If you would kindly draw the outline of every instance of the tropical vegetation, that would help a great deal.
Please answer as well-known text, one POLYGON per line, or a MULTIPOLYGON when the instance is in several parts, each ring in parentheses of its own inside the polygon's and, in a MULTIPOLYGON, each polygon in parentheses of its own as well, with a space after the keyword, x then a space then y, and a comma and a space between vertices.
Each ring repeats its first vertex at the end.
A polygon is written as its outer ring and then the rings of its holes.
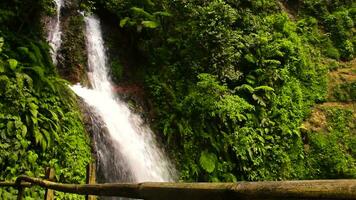
MULTIPOLYGON (((355 71, 356 38, 355 34, 356 4, 350 0, 161 0, 87 0, 79 2, 82 11, 95 13, 123 38, 124 42, 107 37, 107 47, 120 45, 128 47, 130 56, 120 49, 109 52, 114 55, 110 61, 113 78, 117 84, 130 80, 144 89, 147 102, 146 114, 154 131, 178 169, 180 181, 200 181, 223 182, 273 180, 348 178, 356 178, 356 154, 355 71), (124 65, 137 65, 133 68, 128 68, 124 65)), ((84 167, 91 160, 90 145, 75 98, 67 86, 68 82, 60 78, 49 56, 49 47, 45 40, 40 21, 41 16, 54 14, 54 4, 49 0, 10 1, 2 0, 0 7, 0 179, 13 180, 20 174, 42 177, 45 165, 56 168, 57 179, 63 182, 79 183, 85 181, 84 167)), ((0 189, 0 197, 10 199, 16 192, 11 189, 0 189)), ((27 192, 35 199, 44 192, 36 188, 27 192)), ((61 194, 63 199, 80 198, 61 194)))

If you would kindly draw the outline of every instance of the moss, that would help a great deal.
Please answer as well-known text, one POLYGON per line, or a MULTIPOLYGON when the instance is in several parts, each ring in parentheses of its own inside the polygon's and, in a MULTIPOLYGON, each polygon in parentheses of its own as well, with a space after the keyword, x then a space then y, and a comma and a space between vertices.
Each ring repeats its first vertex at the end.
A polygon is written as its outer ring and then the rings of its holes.
POLYGON ((87 59, 85 43, 84 26, 84 17, 78 13, 76 11, 74 8, 65 8, 64 12, 64 19, 62 23, 62 31, 63 29, 62 38, 62 46, 59 53, 60 53, 61 57, 59 60, 59 65, 58 69, 62 77, 66 78, 68 80, 73 83, 82 82, 80 83, 86 84, 88 81, 85 75, 87 59))

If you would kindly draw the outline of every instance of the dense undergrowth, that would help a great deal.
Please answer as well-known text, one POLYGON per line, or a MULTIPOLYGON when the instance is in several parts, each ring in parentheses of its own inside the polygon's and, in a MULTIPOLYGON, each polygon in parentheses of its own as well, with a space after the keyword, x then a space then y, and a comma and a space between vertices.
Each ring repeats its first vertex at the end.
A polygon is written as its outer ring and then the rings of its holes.
MULTIPOLYGON (((23 174, 35 177, 44 177, 45 167, 53 167, 56 171, 56 179, 61 182, 78 183, 84 183, 86 165, 91 160, 89 141, 84 129, 76 103, 75 97, 69 89, 66 82, 58 77, 49 53, 49 45, 42 40, 40 18, 40 13, 51 12, 52 6, 49 1, 0 1, 0 142, 0 180, 15 181, 16 177, 23 174)), ((45 191, 37 187, 26 190, 26 199, 42 199, 45 191)), ((17 188, 0 188, 0 199, 16 199, 17 188)), ((58 194, 56 198, 65 199, 78 198, 73 195, 58 194)))
POLYGON ((353 58, 356 52, 355 45, 356 45, 355 30, 355 23, 356 15, 355 2, 351 0, 342 0, 334 1, 316 0, 318 1, 310 0, 304 0, 302 8, 300 12, 310 20, 310 19, 317 23, 322 31, 325 32, 326 37, 323 38, 324 42, 323 46, 325 55, 329 57, 337 59, 350 60, 353 58))
MULTIPOLYGON (((145 65, 138 69, 144 71, 142 79, 153 105, 153 127, 167 144, 167 148, 179 168, 182 180, 193 181, 281 180, 286 179, 348 178, 355 177, 355 154, 344 151, 333 152, 329 147, 337 148, 343 144, 322 134, 311 135, 309 141, 301 130, 302 122, 310 115, 312 106, 325 101, 327 94, 327 71, 340 60, 351 60, 355 54, 355 4, 351 1, 328 1, 324 0, 284 1, 214 0, 210 1, 194 0, 154 1, 95 0, 87 2, 86 7, 93 8, 94 12, 111 14, 138 50, 145 65), (280 3, 288 7, 294 16, 290 18, 280 7, 280 3), (332 159, 324 164, 321 156, 332 159), (336 161, 350 164, 336 164, 336 161)), ((354 141, 353 129, 346 127, 342 130, 331 131, 332 138, 348 134, 354 141)))
POLYGON ((321 116, 325 117, 324 125, 322 125, 319 129, 309 130, 308 129, 306 137, 309 142, 306 151, 306 165, 312 169, 309 174, 309 178, 316 179, 314 178, 323 179, 337 179, 341 177, 346 178, 355 178, 356 168, 355 156, 356 140, 355 134, 356 130, 355 124, 356 124, 355 118, 356 114, 355 108, 349 107, 329 107, 325 106, 318 111, 321 116))
MULTIPOLYGON (((281 1, 257 0, 92 0, 82 4, 82 8, 112 17, 132 46, 142 64, 134 69, 140 71, 142 83, 145 87, 152 106, 152 126, 164 142, 167 150, 180 171, 180 179, 186 181, 237 181, 338 178, 356 178, 355 127, 352 109, 323 108, 328 126, 319 130, 306 130, 302 124, 311 114, 313 105, 327 101, 327 72, 341 62, 354 59, 355 53, 355 3, 350 0, 329 1, 325 0, 281 1), (291 9, 292 18, 280 8, 280 2, 291 9)), ((0 180, 14 180, 20 173, 38 177, 43 176, 45 166, 55 167, 58 181, 76 183, 84 181, 85 165, 90 161, 90 149, 73 94, 65 87, 66 82, 59 78, 48 54, 50 48, 43 40, 39 19, 42 14, 54 12, 52 0, 5 1, 0 3, 0 180)), ((355 100, 355 83, 345 83, 333 87, 332 99, 350 103, 355 100)), ((0 189, 0 198, 13 199, 16 193, 14 189, 0 189)), ((37 188, 26 190, 30 199, 39 199, 44 192, 37 188)), ((118 77, 123 75, 123 64, 116 60, 112 70, 118 77)), ((69 199, 78 197, 59 194, 57 198, 69 199)))

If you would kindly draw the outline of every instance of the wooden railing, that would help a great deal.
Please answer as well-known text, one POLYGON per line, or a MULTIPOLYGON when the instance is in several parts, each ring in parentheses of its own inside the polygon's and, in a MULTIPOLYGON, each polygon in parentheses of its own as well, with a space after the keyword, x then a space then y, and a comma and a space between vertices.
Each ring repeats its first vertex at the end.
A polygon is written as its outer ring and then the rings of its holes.
POLYGON ((220 183, 128 183, 100 184, 64 184, 38 178, 34 178, 27 176, 19 176, 15 183, 1 182, 0 187, 17 187, 19 191, 18 196, 18 200, 22 200, 25 188, 37 185, 47 190, 45 199, 54 199, 53 195, 46 196, 49 192, 53 194, 53 191, 57 191, 82 195, 109 196, 123 197, 150 200, 225 200, 236 199, 249 200, 272 199, 341 199, 356 200, 356 180, 320 180, 300 181, 256 182, 220 183))

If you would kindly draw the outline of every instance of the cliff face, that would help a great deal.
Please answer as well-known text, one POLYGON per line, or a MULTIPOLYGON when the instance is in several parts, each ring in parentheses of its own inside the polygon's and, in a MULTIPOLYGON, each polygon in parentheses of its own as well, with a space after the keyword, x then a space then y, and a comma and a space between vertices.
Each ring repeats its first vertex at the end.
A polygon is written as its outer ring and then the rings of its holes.
POLYGON ((66 1, 66 2, 62 10, 61 17, 62 41, 61 47, 59 51, 58 66, 58 70, 61 76, 66 79, 72 83, 77 83, 79 82, 85 85, 88 85, 87 77, 85 72, 87 68, 86 65, 87 58, 85 44, 85 37, 84 32, 85 28, 84 19, 81 13, 79 13, 79 2, 76 0, 66 1))

